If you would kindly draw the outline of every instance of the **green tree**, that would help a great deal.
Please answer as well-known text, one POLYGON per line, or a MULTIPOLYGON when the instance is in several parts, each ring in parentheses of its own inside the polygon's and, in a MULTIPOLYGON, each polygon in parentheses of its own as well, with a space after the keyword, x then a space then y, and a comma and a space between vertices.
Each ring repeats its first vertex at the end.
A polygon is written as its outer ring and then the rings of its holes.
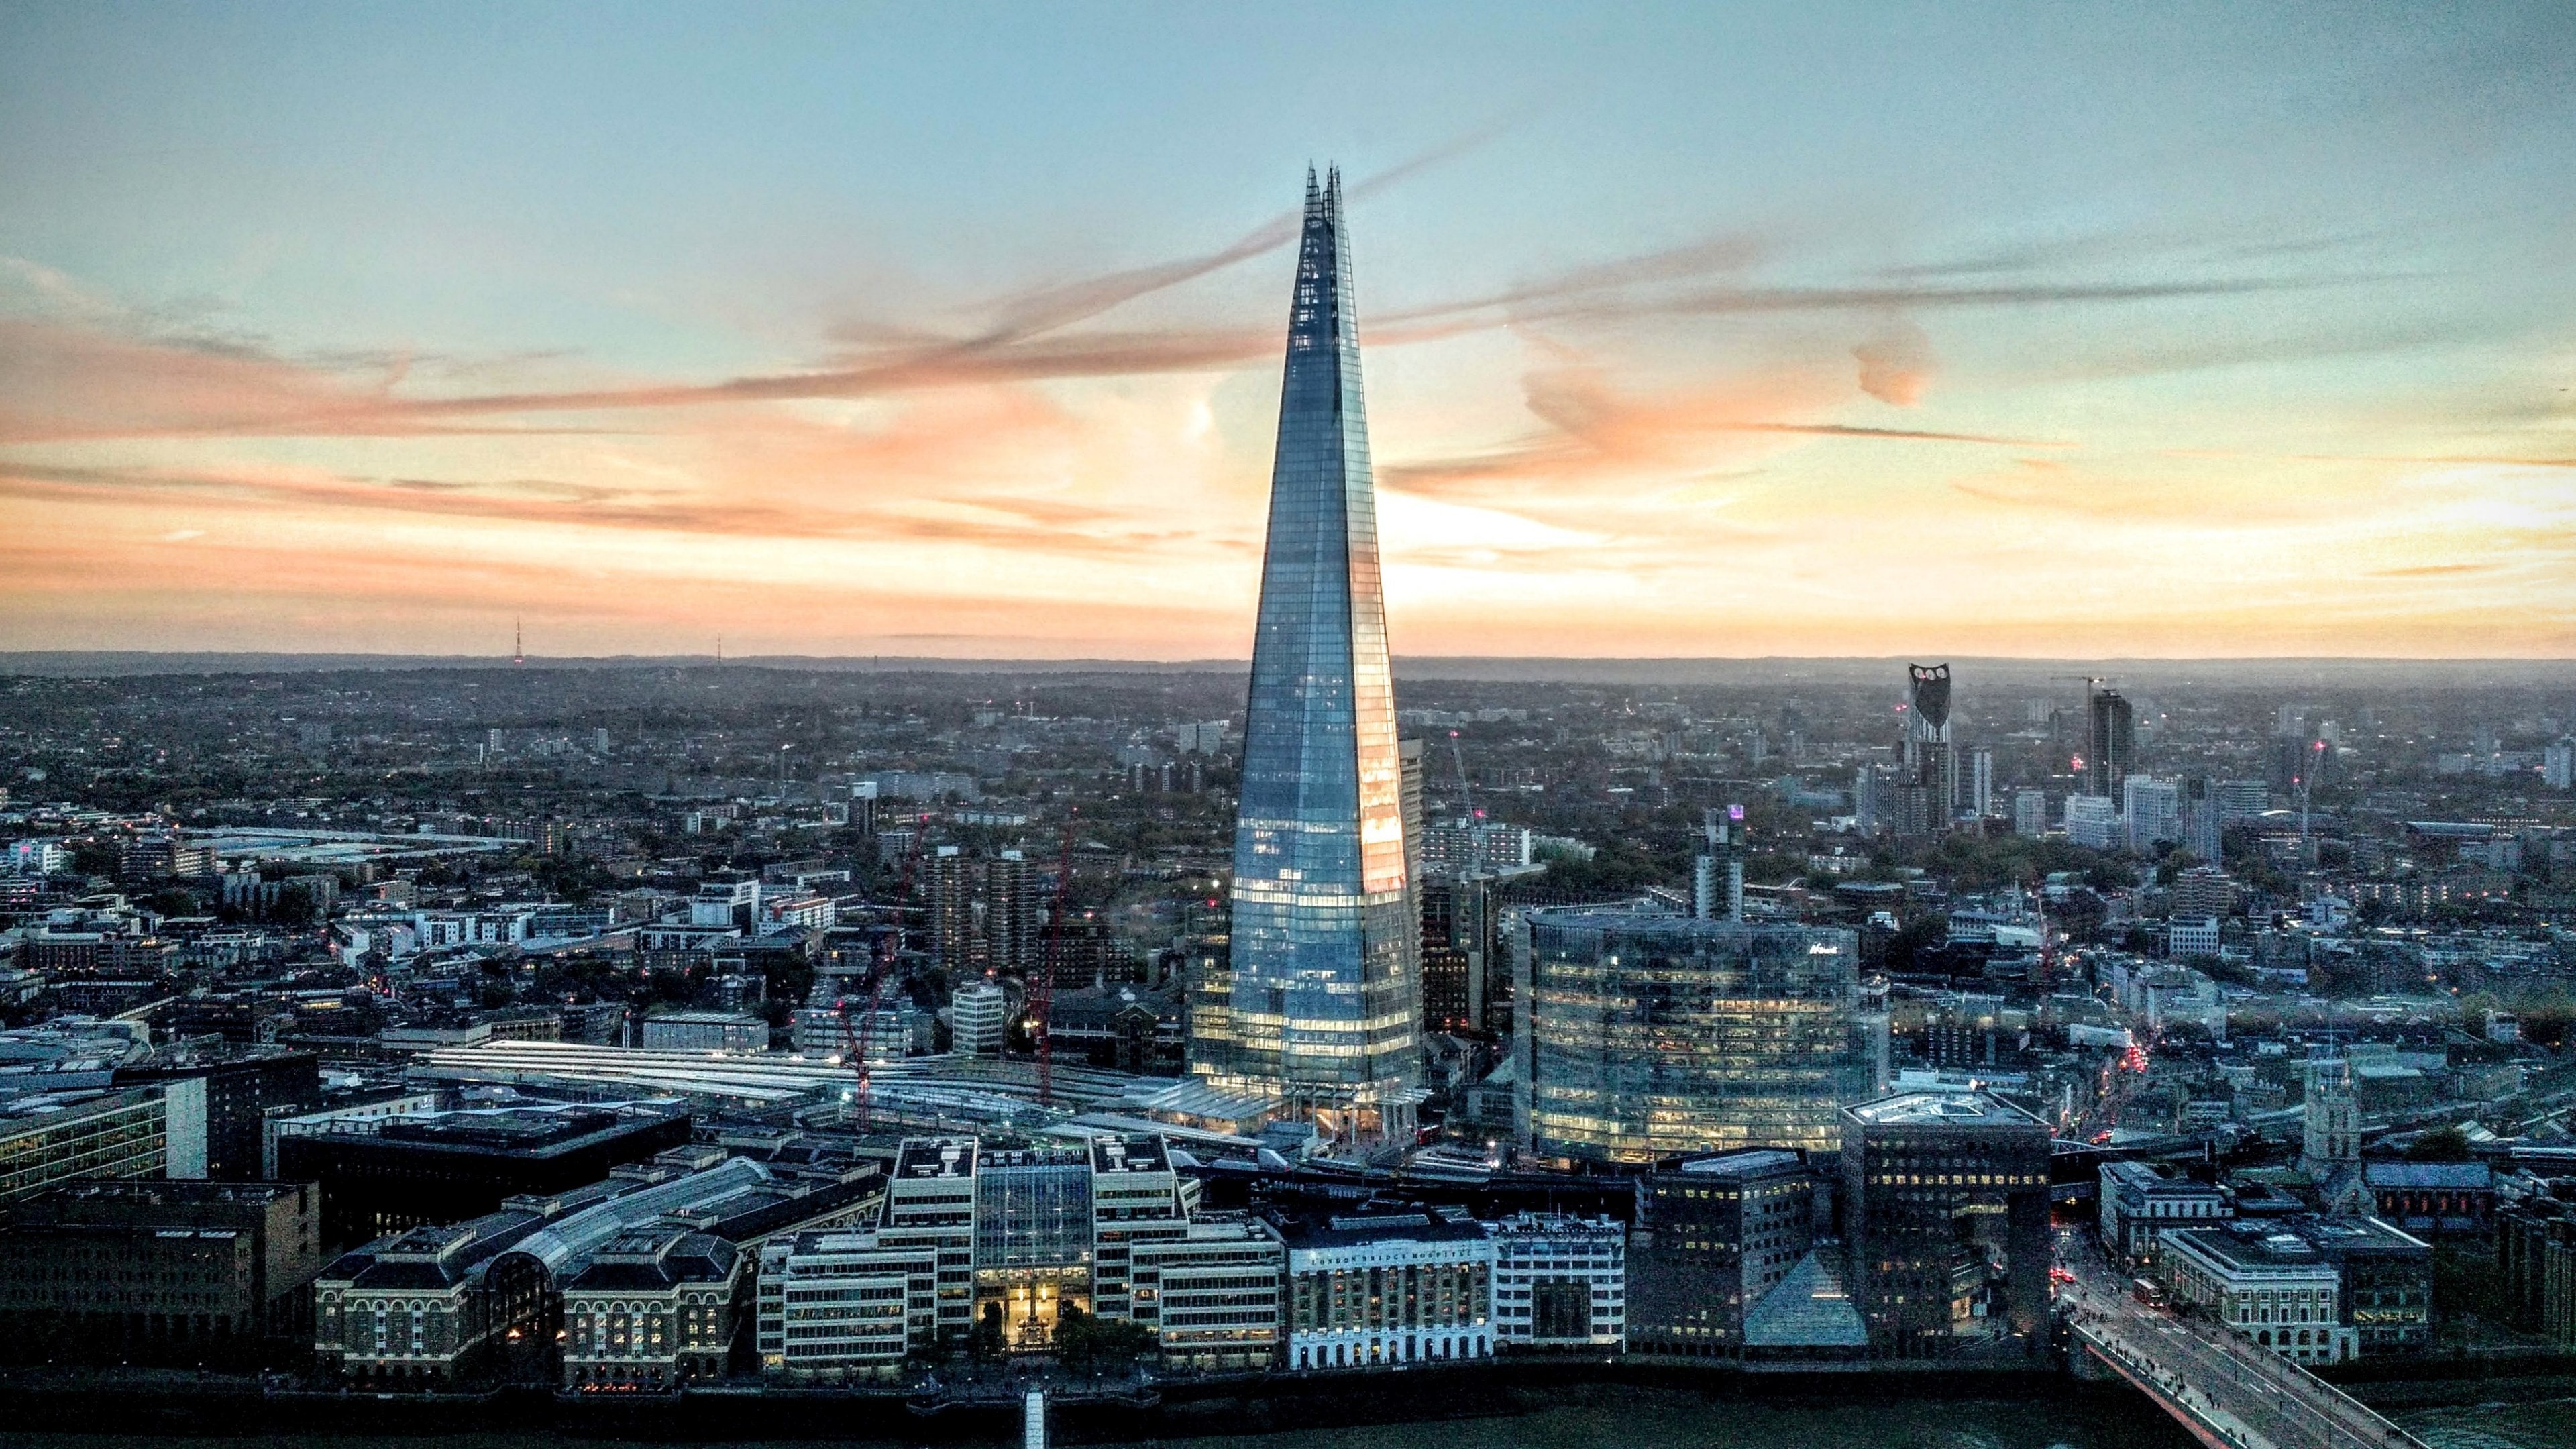
POLYGON ((1131 1321, 1100 1319, 1071 1304, 1061 1307, 1053 1341, 1060 1362, 1070 1371, 1088 1373, 1122 1370, 1157 1344, 1154 1331, 1131 1321))
POLYGON ((1005 1343, 1003 1307, 998 1301, 985 1303, 975 1326, 968 1336, 967 1349, 969 1356, 979 1363, 998 1360, 1003 1354, 1005 1343))
POLYGON ((2471 1145, 2464 1132, 2456 1126, 2446 1126, 2421 1133, 2406 1149, 2406 1159, 2418 1162, 2463 1162, 2472 1159, 2471 1145))

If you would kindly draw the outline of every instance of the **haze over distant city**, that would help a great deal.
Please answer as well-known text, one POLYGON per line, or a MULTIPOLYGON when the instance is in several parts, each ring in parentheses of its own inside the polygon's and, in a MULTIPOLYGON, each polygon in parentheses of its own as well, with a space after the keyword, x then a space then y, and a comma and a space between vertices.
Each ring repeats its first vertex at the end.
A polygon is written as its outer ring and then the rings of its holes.
POLYGON ((449 6, 425 12, 278 5, 234 10, 15 6, 0 22, 0 649, 320 651, 506 655, 519 618, 531 653, 901 655, 1206 659, 1249 654, 1299 189, 1307 162, 1339 160, 1347 180, 1392 640, 1402 655, 2568 656, 2576 645, 2576 88, 2576 12, 2552 6, 2254 14, 2235 7, 1719 10, 1601 23, 1583 12, 988 10, 631 7, 613 28, 583 12, 449 6))

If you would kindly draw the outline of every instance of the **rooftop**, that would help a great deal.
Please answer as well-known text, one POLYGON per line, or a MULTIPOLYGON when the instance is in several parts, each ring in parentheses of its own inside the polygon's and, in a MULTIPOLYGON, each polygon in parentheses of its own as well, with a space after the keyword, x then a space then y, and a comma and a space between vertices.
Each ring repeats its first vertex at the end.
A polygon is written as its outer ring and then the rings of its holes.
POLYGON ((1742 1178, 1801 1168, 1805 1165, 1798 1153, 1777 1149, 1752 1149, 1713 1156, 1690 1159, 1681 1163, 1676 1170, 1682 1173, 1703 1176, 1742 1178))
POLYGON ((1986 1093, 1925 1091, 1900 1093, 1845 1108, 1846 1113, 1866 1126, 1969 1128, 2047 1130, 2045 1124, 2027 1112, 1986 1093))

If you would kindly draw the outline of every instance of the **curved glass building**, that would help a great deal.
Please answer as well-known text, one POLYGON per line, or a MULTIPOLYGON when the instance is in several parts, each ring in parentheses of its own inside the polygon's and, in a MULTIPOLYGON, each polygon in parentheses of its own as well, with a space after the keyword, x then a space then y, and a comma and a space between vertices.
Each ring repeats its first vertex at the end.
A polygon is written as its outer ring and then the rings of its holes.
POLYGON ((1222 1088, 1280 1098, 1286 1114, 1313 1121, 1328 1136, 1359 1143, 1408 1132, 1419 1093, 1418 929, 1409 917, 1401 783, 1347 240, 1337 173, 1319 186, 1310 173, 1289 330, 1250 689, 1235 851, 1229 979, 1207 984, 1193 1013, 1192 1069, 1222 1088))
POLYGON ((1527 1002, 1523 1144, 1541 1159, 1626 1163, 1745 1148, 1837 1149, 1842 1107, 1869 1098, 1877 1084, 1871 1018, 1858 1010, 1857 937, 1845 930, 1693 918, 1620 909, 1568 907, 1531 911, 1515 985, 1527 1002))

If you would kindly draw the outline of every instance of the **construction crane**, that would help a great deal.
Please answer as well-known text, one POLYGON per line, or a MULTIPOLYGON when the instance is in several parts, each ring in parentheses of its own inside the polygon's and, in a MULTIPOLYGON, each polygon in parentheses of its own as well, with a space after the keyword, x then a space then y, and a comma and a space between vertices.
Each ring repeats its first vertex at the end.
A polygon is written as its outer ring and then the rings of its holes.
POLYGON ((858 1132, 871 1130, 871 1052, 884 996, 892 974, 882 957, 873 965, 865 985, 865 1000, 854 1019, 852 998, 845 994, 838 1002, 840 1036, 846 1062, 851 1065, 855 1080, 852 1120, 858 1132))
MULTIPOLYGON (((843 1057, 854 1073, 853 1123, 863 1133, 871 1128, 871 1051, 885 995, 893 980, 905 930, 902 916, 919 908, 894 906, 885 908, 894 918, 891 932, 879 932, 867 975, 861 985, 865 1004, 854 1021, 851 995, 844 993, 837 1003, 843 1057)), ((899 900, 909 893, 930 817, 926 813, 918 818, 916 832, 902 859, 894 893, 899 900)))
POLYGON ((1060 842, 1057 876, 1051 900, 1048 936, 1045 953, 1028 982, 1027 997, 1039 1103, 1043 1106, 1052 1106, 1051 1051, 1049 1028, 1053 976, 1063 959, 1063 933, 1072 874, 1072 852, 1078 807, 1069 807, 1060 842))
POLYGON ((1458 784, 1461 792, 1461 811, 1471 821, 1479 817, 1473 805, 1471 784, 1464 768, 1460 744, 1460 732, 1453 728, 1448 732, 1458 784))

